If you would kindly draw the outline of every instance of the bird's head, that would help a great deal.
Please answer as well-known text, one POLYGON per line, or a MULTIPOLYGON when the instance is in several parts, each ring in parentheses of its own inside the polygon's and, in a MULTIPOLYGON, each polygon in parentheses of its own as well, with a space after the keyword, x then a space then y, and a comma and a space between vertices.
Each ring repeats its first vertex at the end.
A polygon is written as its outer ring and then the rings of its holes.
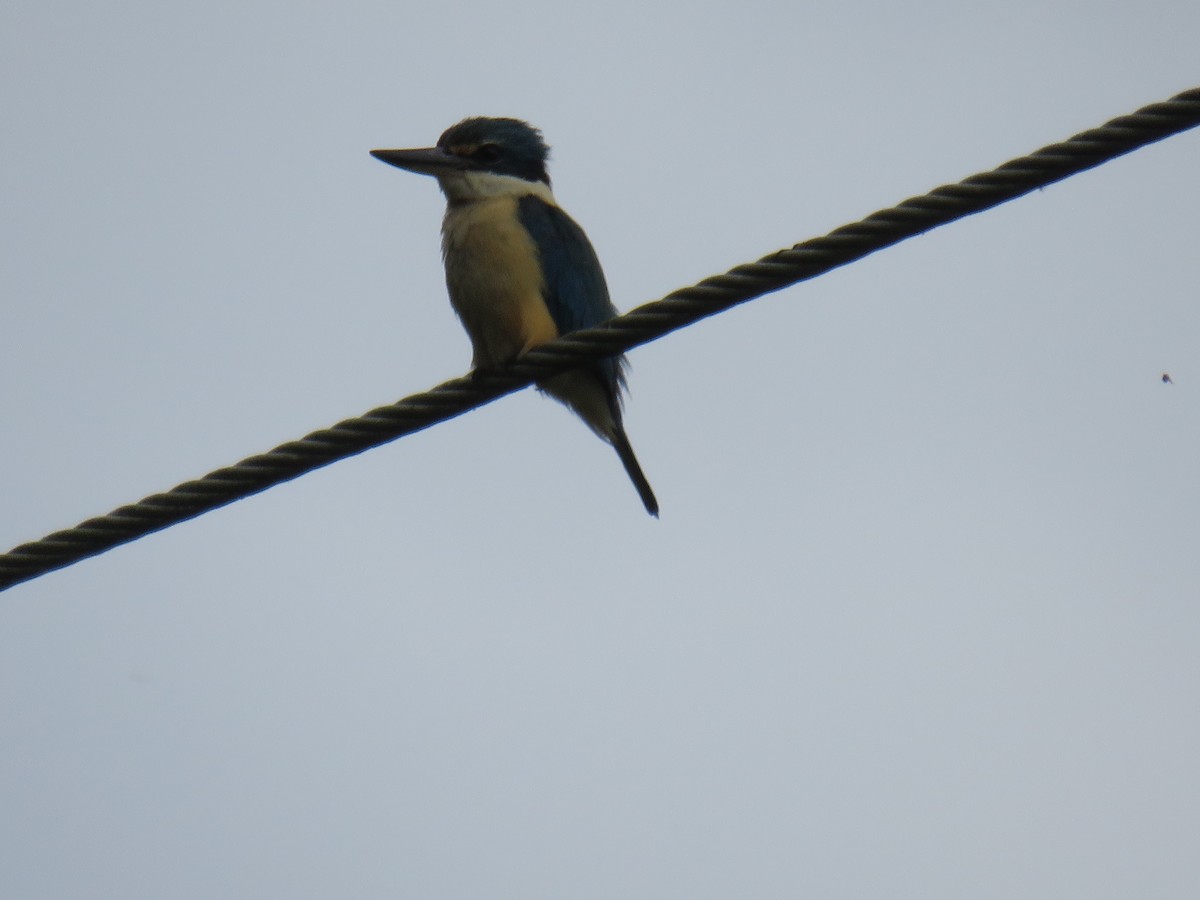
POLYGON ((534 185, 540 183, 549 187, 550 181, 546 166, 549 150, 539 130, 523 121, 511 118, 472 117, 464 120, 446 130, 433 148, 372 150, 371 154, 382 161, 412 172, 436 176, 447 194, 452 196, 469 183, 482 188, 482 179, 467 176, 499 176, 505 179, 516 179, 534 185))

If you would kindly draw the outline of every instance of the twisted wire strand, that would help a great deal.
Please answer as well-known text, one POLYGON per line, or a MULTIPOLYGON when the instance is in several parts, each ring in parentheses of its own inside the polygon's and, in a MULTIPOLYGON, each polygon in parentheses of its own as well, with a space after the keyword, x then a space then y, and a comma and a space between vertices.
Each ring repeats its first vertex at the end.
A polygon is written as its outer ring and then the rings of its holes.
POLYGON ((921 233, 990 208, 1200 124, 1200 88, 1194 88, 985 172, 948 184, 815 238, 675 291, 596 328, 576 332, 536 348, 511 364, 447 381, 432 389, 346 420, 171 489, 0 554, 0 591, 254 494, 331 463, 445 421, 587 360, 615 355, 747 301, 822 274, 921 233))

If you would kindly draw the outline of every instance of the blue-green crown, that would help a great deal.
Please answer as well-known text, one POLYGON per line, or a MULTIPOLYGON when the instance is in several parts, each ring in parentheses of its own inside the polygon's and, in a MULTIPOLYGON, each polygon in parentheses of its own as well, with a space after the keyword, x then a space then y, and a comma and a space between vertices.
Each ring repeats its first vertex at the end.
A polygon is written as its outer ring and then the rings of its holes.
POLYGON ((446 130, 438 140, 438 147, 459 156, 470 159, 482 170, 550 184, 546 167, 549 151, 540 131, 526 122, 511 118, 472 117, 464 120, 446 130))

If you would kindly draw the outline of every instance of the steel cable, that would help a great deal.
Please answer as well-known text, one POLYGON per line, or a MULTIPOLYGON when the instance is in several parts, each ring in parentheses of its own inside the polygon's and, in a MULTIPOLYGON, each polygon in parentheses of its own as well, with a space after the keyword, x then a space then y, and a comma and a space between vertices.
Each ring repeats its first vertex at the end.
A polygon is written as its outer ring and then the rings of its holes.
POLYGON ((577 332, 536 348, 510 365, 461 377, 229 466, 0 555, 0 591, 264 490, 315 469, 449 419, 587 360, 618 354, 734 306, 829 271, 928 230, 990 208, 1200 124, 1200 88, 1195 88, 957 183, 943 186, 853 223, 674 292, 593 329, 577 332))

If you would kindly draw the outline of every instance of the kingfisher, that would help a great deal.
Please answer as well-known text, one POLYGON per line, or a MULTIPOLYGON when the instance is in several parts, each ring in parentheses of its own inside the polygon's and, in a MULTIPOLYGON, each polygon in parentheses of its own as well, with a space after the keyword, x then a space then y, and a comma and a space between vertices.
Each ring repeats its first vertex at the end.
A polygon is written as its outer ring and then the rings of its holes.
MULTIPOLYGON (((584 231, 555 201, 547 168, 549 149, 540 131, 526 122, 511 118, 471 117, 447 128, 433 148, 371 150, 373 157, 404 170, 436 177, 447 202, 442 228, 442 247, 449 298, 472 343, 475 370, 510 362, 536 346, 570 332, 595 326, 617 315, 598 258, 584 231)), ((649 514, 658 517, 659 505, 628 440, 622 421, 622 394, 626 384, 624 355, 596 361, 539 382, 538 388, 568 406, 601 438, 613 446, 649 514)))

